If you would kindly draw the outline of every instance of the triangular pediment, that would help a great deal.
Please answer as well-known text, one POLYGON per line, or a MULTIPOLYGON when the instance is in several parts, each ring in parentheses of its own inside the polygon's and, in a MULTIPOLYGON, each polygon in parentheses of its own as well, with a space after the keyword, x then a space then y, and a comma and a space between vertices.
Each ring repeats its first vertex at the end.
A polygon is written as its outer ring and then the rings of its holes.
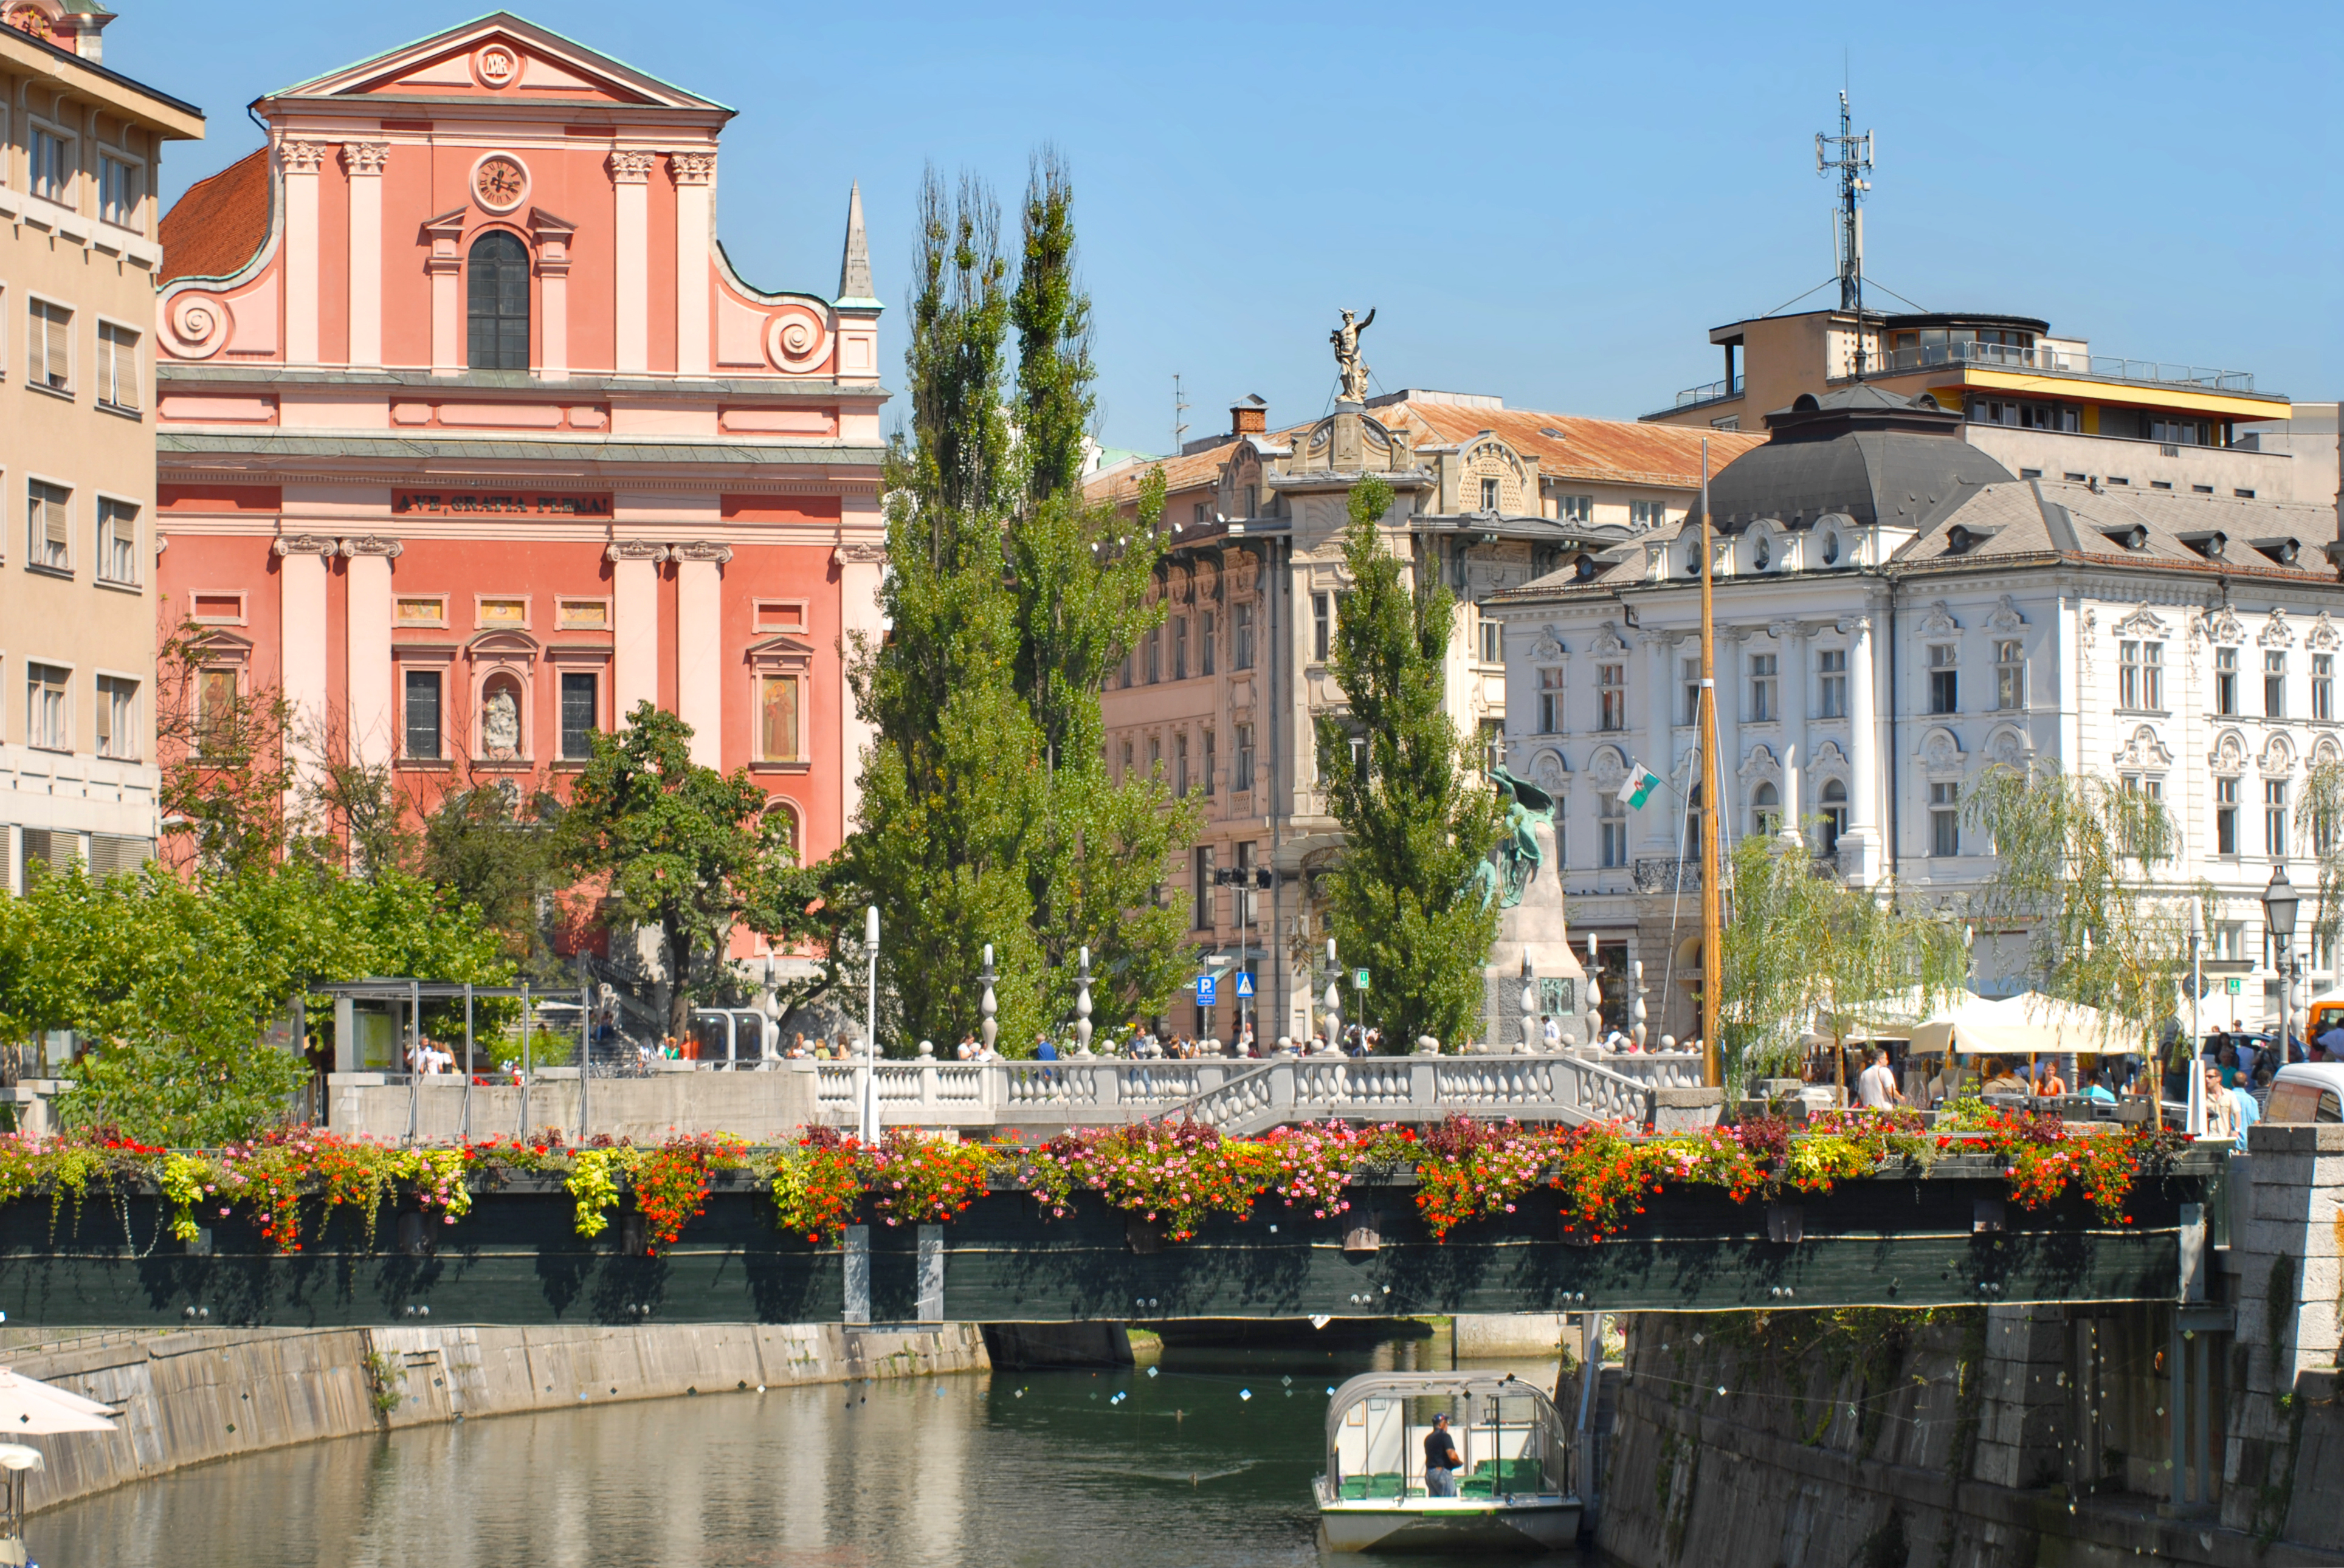
POLYGON ((269 95, 270 98, 309 97, 472 98, 520 104, 551 102, 728 111, 712 100, 704 99, 517 16, 500 12, 269 95))
POLYGON ((768 637, 749 646, 745 652, 745 660, 751 664, 782 668, 799 668, 811 661, 815 651, 813 644, 784 633, 768 637))

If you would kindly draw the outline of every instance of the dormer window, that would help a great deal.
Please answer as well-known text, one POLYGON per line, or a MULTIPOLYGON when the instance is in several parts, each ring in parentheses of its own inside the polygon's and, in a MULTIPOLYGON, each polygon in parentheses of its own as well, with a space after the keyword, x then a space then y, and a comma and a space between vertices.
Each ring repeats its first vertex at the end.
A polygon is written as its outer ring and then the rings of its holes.
POLYGON ((1753 558, 1754 570, 1763 572, 1768 569, 1772 561, 1771 540, 1766 536, 1761 535, 1754 543, 1753 558))
POLYGON ((1822 559, 1826 566, 1835 566, 1840 557, 1840 538, 1836 531, 1826 533, 1824 542, 1822 559))
POLYGON ((1500 482, 1496 477, 1483 477, 1480 482, 1481 496, 1480 509, 1485 512, 1494 513, 1499 509, 1500 482))

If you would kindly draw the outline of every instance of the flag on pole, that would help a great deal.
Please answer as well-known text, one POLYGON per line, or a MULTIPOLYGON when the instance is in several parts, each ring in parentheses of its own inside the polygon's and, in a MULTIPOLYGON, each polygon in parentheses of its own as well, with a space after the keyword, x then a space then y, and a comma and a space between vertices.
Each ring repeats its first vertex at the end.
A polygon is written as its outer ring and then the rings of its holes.
POLYGON ((1633 763, 1627 779, 1624 792, 1627 803, 1631 808, 1640 809, 1661 781, 1659 777, 1639 763, 1633 763))

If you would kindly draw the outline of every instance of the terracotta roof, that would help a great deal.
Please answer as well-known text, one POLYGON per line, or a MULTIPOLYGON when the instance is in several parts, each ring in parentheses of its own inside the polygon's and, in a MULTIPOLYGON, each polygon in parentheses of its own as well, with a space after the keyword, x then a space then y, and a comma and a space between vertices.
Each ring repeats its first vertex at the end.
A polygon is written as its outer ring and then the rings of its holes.
POLYGON ((1217 485, 1220 469, 1230 458, 1240 437, 1233 436, 1213 447, 1198 452, 1166 457, 1139 457, 1097 474, 1086 483, 1086 495, 1092 503, 1107 502, 1120 507, 1134 501, 1147 473, 1159 467, 1165 471, 1168 495, 1217 485))
POLYGON ((1700 485, 1702 441, 1708 439, 1712 475, 1766 439, 1762 434, 1611 420, 1530 410, 1493 409, 1407 400, 1369 410, 1388 426, 1406 426, 1415 433, 1418 445, 1464 443, 1486 429, 1521 453, 1539 457, 1541 476, 1694 488, 1700 485))
POLYGON ((159 226, 164 256, 161 280, 166 283, 181 276, 216 277, 232 274, 251 259, 267 241, 271 228, 271 186, 268 148, 262 147, 217 174, 192 186, 163 217, 159 226))

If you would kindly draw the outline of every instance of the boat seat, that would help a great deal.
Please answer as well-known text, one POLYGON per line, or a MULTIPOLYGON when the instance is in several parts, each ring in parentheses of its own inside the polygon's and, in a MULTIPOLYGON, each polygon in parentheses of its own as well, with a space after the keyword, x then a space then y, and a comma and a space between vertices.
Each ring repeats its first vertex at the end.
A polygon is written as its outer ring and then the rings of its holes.
POLYGON ((1341 1483, 1340 1495, 1344 1500, 1364 1500, 1369 1497, 1369 1478, 1363 1476, 1353 1476, 1345 1479, 1341 1483))
POLYGON ((1459 1493, 1460 1497, 1477 1498, 1493 1498, 1498 1491, 1494 1477, 1484 1475, 1475 1475, 1467 1478, 1459 1483, 1459 1493))
POLYGON ((1397 1498, 1406 1495, 1408 1490, 1405 1478, 1400 1473, 1377 1473, 1366 1478, 1368 1489, 1365 1495, 1371 1498, 1397 1498))
POLYGON ((1486 1459, 1476 1463, 1473 1472, 1473 1479, 1488 1479, 1500 1490, 1510 1492, 1533 1492, 1541 1490, 1542 1479, 1541 1467, 1536 1459, 1527 1456, 1510 1458, 1486 1459))

